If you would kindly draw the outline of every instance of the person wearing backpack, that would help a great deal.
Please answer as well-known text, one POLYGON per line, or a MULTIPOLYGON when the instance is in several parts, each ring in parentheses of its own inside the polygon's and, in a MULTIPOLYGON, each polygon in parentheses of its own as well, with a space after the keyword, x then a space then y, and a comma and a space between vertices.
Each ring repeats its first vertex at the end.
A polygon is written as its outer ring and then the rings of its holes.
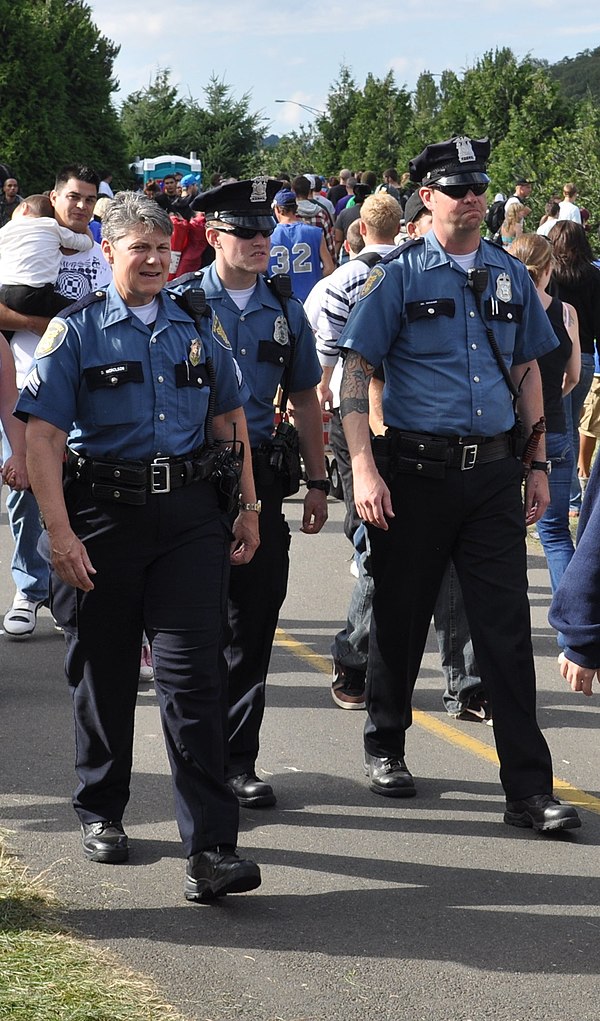
POLYGON ((501 193, 496 193, 494 200, 488 208, 484 217, 484 222, 487 228, 487 240, 498 241, 500 236, 501 227, 505 217, 504 213, 506 201, 505 196, 501 193))

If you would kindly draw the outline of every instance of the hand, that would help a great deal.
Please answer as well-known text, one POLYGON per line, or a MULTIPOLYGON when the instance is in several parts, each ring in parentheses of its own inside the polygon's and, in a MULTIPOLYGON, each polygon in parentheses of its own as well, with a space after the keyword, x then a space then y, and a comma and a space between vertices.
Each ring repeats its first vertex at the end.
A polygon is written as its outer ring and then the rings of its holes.
POLYGON ((355 505, 360 518, 367 523, 384 530, 389 530, 388 519, 394 517, 390 491, 382 478, 377 471, 373 471, 363 475, 355 474, 353 480, 354 495, 355 505))
POLYGON ((310 534, 315 534, 319 532, 328 518, 327 497, 324 491, 316 489, 308 489, 304 501, 302 524, 300 530, 305 533, 310 534))
POLYGON ((260 545, 259 526, 259 514, 254 511, 240 511, 234 522, 232 529, 234 537, 230 550, 230 561, 233 566, 249 563, 260 545))
POLYGON ((323 413, 331 415, 333 407, 333 393, 328 385, 324 386, 317 384, 316 390, 320 405, 323 413))
POLYGON ((29 483, 25 455, 13 454, 7 460, 2 469, 2 479, 11 489, 19 491, 29 489, 29 483))
POLYGON ((84 591, 92 591, 94 587, 91 576, 96 574, 85 547, 73 531, 49 536, 52 559, 52 566, 63 582, 84 591))
POLYGON ((550 502, 550 497, 548 477, 543 471, 533 470, 528 475, 525 486, 525 520, 527 526, 534 524, 542 517, 550 502))
POLYGON ((563 677, 571 687, 573 691, 580 691, 586 696, 592 696, 592 687, 594 676, 600 681, 600 668, 586 668, 582 667, 568 659, 562 652, 558 657, 559 669, 563 677))

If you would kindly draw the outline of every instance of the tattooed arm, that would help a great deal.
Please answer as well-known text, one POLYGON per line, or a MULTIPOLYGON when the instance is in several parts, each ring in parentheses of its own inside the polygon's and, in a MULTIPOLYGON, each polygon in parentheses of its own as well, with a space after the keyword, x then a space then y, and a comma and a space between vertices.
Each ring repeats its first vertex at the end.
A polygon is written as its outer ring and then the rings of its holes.
POLYGON ((394 517, 389 490, 376 468, 371 449, 369 425, 369 386, 374 370, 357 352, 348 351, 345 359, 340 394, 340 413, 352 463, 354 498, 359 516, 366 522, 384 530, 388 529, 387 518, 394 517))

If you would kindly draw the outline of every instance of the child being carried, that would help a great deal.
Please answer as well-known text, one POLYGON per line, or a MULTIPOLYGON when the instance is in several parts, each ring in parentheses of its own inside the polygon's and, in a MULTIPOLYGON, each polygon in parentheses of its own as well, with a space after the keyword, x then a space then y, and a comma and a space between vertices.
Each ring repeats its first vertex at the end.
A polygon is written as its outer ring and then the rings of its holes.
POLYGON ((27 197, 17 206, 9 223, 0 229, 0 301, 11 309, 25 315, 52 317, 73 303, 72 299, 65 298, 54 290, 61 260, 61 248, 72 249, 81 252, 90 250, 94 243, 89 227, 85 233, 77 233, 57 223, 50 199, 45 195, 38 194, 27 197))

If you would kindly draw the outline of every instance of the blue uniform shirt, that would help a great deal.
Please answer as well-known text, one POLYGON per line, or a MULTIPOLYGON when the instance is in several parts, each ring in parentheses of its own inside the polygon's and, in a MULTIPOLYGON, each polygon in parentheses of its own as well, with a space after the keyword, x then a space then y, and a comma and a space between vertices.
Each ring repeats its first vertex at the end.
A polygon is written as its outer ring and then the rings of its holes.
MULTIPOLYGON (((341 336, 338 346, 359 352, 371 366, 384 366, 385 380, 383 409, 386 426, 447 436, 492 436, 510 429, 514 424, 511 395, 493 354, 465 271, 447 254, 431 230, 420 240, 402 247, 396 260, 374 267, 341 336)), ((493 332, 508 368, 536 359, 559 344, 524 265, 495 245, 481 242, 475 263, 488 269, 489 279, 481 300, 484 319, 493 332)))
POLYGON ((278 274, 290 274, 294 295, 303 303, 313 287, 322 276, 320 249, 324 235, 321 228, 301 222, 295 222, 290 224, 279 223, 271 237, 271 251, 268 272, 270 276, 278 274))
POLYGON ((153 328, 148 327, 128 309, 112 283, 105 292, 96 292, 51 321, 36 351, 36 362, 25 381, 15 413, 25 420, 30 413, 68 433, 70 447, 84 455, 150 461, 156 456, 185 455, 202 444, 209 394, 206 357, 213 360, 216 377, 216 415, 241 407, 249 394, 236 367, 226 335, 212 317, 203 319, 200 336, 192 320, 166 291, 160 292, 157 319, 153 328))
MULTIPOLYGON (((225 331, 250 393, 250 397, 244 406, 252 448, 270 439, 274 429, 274 416, 273 401, 290 357, 289 332, 280 302, 260 274, 255 289, 244 311, 240 310, 224 288, 213 263, 202 275, 201 285, 207 300, 225 331)), ((316 353, 314 337, 301 304, 293 298, 288 301, 288 312, 296 340, 295 344, 292 374, 288 391, 294 393, 315 387, 321 377, 321 369, 316 353)))

